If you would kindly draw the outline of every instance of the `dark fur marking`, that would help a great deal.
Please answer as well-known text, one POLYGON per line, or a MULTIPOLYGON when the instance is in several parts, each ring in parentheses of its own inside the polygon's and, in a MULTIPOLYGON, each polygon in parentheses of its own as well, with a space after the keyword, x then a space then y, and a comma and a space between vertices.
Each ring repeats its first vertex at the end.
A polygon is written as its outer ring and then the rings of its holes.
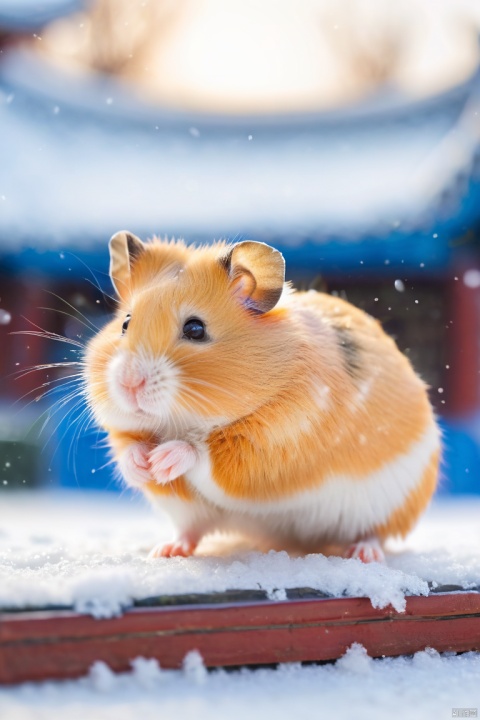
POLYGON ((231 248, 228 252, 228 253, 222 256, 217 260, 229 275, 231 268, 231 260, 234 248, 231 248))
POLYGON ((130 260, 133 261, 135 260, 143 253, 144 249, 143 245, 135 238, 131 235, 127 233, 126 235, 127 241, 127 246, 130 260))
POLYGON ((335 331, 337 335, 338 341, 344 357, 346 370, 351 377, 355 378, 361 369, 362 365, 360 357, 361 348, 353 337, 351 332, 349 329, 342 327, 334 327, 335 331))
POLYGON ((281 296, 283 288, 283 284, 280 288, 263 289, 259 294, 259 296, 256 302, 257 308, 262 312, 266 312, 275 307, 281 296))

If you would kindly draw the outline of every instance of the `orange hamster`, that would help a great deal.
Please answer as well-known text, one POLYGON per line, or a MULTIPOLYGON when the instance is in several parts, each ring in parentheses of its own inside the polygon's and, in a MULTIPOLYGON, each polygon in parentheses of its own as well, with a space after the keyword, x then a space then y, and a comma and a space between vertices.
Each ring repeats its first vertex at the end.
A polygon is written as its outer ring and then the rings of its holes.
POLYGON ((115 317, 93 338, 87 349, 85 370, 89 403, 99 424, 107 431, 115 459, 127 484, 139 488, 170 515, 177 532, 175 539, 151 551, 154 556, 191 555, 204 535, 216 530, 244 532, 273 546, 314 551, 327 543, 341 546, 345 555, 367 561, 383 559, 383 544, 387 537, 407 534, 435 492, 441 439, 424 383, 375 319, 341 299, 313 291, 295 292, 284 282, 285 264, 281 253, 266 244, 248 241, 232 245, 222 242, 198 248, 156 239, 145 243, 128 232, 118 232, 110 241, 110 275, 120 301, 115 317))

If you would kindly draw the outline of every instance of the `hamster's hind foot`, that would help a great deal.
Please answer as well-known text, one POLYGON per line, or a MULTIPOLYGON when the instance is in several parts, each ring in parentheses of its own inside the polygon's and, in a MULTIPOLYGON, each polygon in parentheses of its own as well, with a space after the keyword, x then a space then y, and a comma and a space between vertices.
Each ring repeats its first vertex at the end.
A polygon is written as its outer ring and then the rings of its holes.
POLYGON ((380 543, 377 538, 372 537, 353 543, 346 551, 344 557, 349 558, 355 558, 364 563, 379 562, 385 562, 385 556, 380 543))
POLYGON ((170 557, 187 557, 192 556, 198 544, 198 542, 187 536, 181 536, 181 537, 171 542, 158 544, 149 552, 149 558, 170 557))
POLYGON ((156 447, 150 452, 149 457, 150 468, 153 476, 158 484, 165 484, 177 478, 182 475, 193 467, 197 459, 197 454, 194 448, 190 444, 183 441, 173 440, 162 444, 156 447))

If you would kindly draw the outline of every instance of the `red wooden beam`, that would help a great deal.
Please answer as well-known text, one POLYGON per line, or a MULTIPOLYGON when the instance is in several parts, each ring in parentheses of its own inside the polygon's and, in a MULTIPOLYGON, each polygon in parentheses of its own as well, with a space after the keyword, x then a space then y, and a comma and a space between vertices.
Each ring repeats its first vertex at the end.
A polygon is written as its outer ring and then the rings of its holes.
POLYGON ((221 605, 205 605, 134 609, 117 618, 100 620, 68 611, 54 612, 18 612, 0 615, 0 683, 13 683, 36 680, 72 678, 84 675, 95 660, 103 660, 115 671, 126 671, 135 657, 157 658, 162 668, 179 668, 187 652, 194 649, 199 650, 207 667, 266 664, 281 662, 333 660, 340 657, 353 642, 361 642, 372 657, 408 654, 431 647, 441 651, 480 650, 480 593, 466 592, 407 598, 406 613, 399 613, 392 608, 374 609, 367 598, 320 599, 277 602, 267 601, 221 605))

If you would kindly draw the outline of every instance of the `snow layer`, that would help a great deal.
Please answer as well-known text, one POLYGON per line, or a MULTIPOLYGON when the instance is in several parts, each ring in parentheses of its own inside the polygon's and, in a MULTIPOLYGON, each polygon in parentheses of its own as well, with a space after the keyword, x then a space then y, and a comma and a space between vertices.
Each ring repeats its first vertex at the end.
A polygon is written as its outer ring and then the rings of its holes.
MULTIPOLYGON (((322 122, 309 116, 288 127, 278 118, 269 128, 260 120, 250 120, 237 126, 224 120, 220 126, 194 115, 180 116, 144 106, 120 85, 104 77, 88 80, 63 74, 36 55, 12 51, 4 57, 0 71, 0 157, 0 228, 4 245, 30 237, 35 227, 35 242, 42 241, 51 246, 110 235, 119 227, 137 227, 137 232, 214 237, 249 231, 257 235, 277 231, 297 245, 299 237, 332 233, 358 237, 373 227, 418 222, 432 199, 432 180, 440 178, 448 186, 452 173, 449 147, 443 146, 460 110, 459 98, 446 97, 419 107, 404 106, 416 122, 402 122, 402 113, 387 113, 388 122, 353 123, 340 120, 340 131, 333 116, 322 122)), ((469 138, 462 133, 462 149, 470 159, 469 138)), ((459 89, 460 97, 469 91, 459 89)))
MULTIPOLYGON (((261 587, 280 599, 285 588, 306 585, 337 594, 366 594, 379 606, 391 600, 401 609, 405 592, 426 592, 426 581, 470 586, 479 584, 480 498, 436 502, 406 543, 392 543, 386 566, 364 566, 358 561, 322 557, 290 558, 284 553, 257 554, 238 543, 229 545, 217 539, 202 543, 202 556, 189 559, 147 560, 148 548, 171 531, 166 520, 155 518, 151 509, 138 498, 96 494, 44 493, 4 493, 0 498, 0 605, 75 604, 77 608, 107 615, 146 595, 261 587)), ((154 659, 134 658, 131 672, 115 675, 103 662, 94 663, 87 677, 75 681, 35 683, 0 689, 0 718, 8 720, 128 720, 132 719, 221 720, 261 719, 275 714, 276 720, 310 720, 319 716, 361 720, 394 720, 452 717, 452 708, 480 708, 480 653, 440 655, 430 648, 409 657, 372 660, 361 645, 354 644, 337 663, 318 665, 285 664, 273 669, 207 672, 197 652, 188 653, 181 671, 162 670, 154 659)))
POLYGON ((160 540, 169 538, 171 531, 167 518, 155 516, 153 510, 139 497, 79 493, 17 492, 0 496, 0 608, 19 608, 52 605, 72 605, 78 610, 102 617, 118 614, 134 601, 157 595, 210 592, 237 589, 264 589, 272 598, 282 600, 288 588, 308 587, 337 596, 368 596, 376 608, 392 604, 399 612, 405 608, 405 594, 428 594, 428 583, 459 585, 464 588, 480 586, 480 497, 461 501, 437 501, 407 541, 391 544, 386 565, 364 565, 359 561, 319 555, 292 558, 285 552, 258 553, 236 539, 210 538, 201 545, 199 556, 193 558, 148 559, 148 550, 160 540))
POLYGON ((409 720, 452 717, 452 708, 480 708, 480 653, 468 653, 458 656, 452 653, 441 655, 430 648, 411 657, 389 658, 376 660, 370 659, 361 645, 353 644, 335 664, 302 666, 298 664, 280 665, 277 670, 268 669, 206 672, 199 657, 188 658, 182 671, 162 671, 154 659, 136 658, 132 664, 132 672, 116 675, 103 663, 95 663, 88 676, 76 681, 31 683, 12 688, 0 688, 0 717, 6 720, 84 720, 88 717, 94 720, 156 720, 160 718, 171 720, 239 720, 271 717, 273 712, 276 720, 308 720, 331 717, 360 720, 409 720))

